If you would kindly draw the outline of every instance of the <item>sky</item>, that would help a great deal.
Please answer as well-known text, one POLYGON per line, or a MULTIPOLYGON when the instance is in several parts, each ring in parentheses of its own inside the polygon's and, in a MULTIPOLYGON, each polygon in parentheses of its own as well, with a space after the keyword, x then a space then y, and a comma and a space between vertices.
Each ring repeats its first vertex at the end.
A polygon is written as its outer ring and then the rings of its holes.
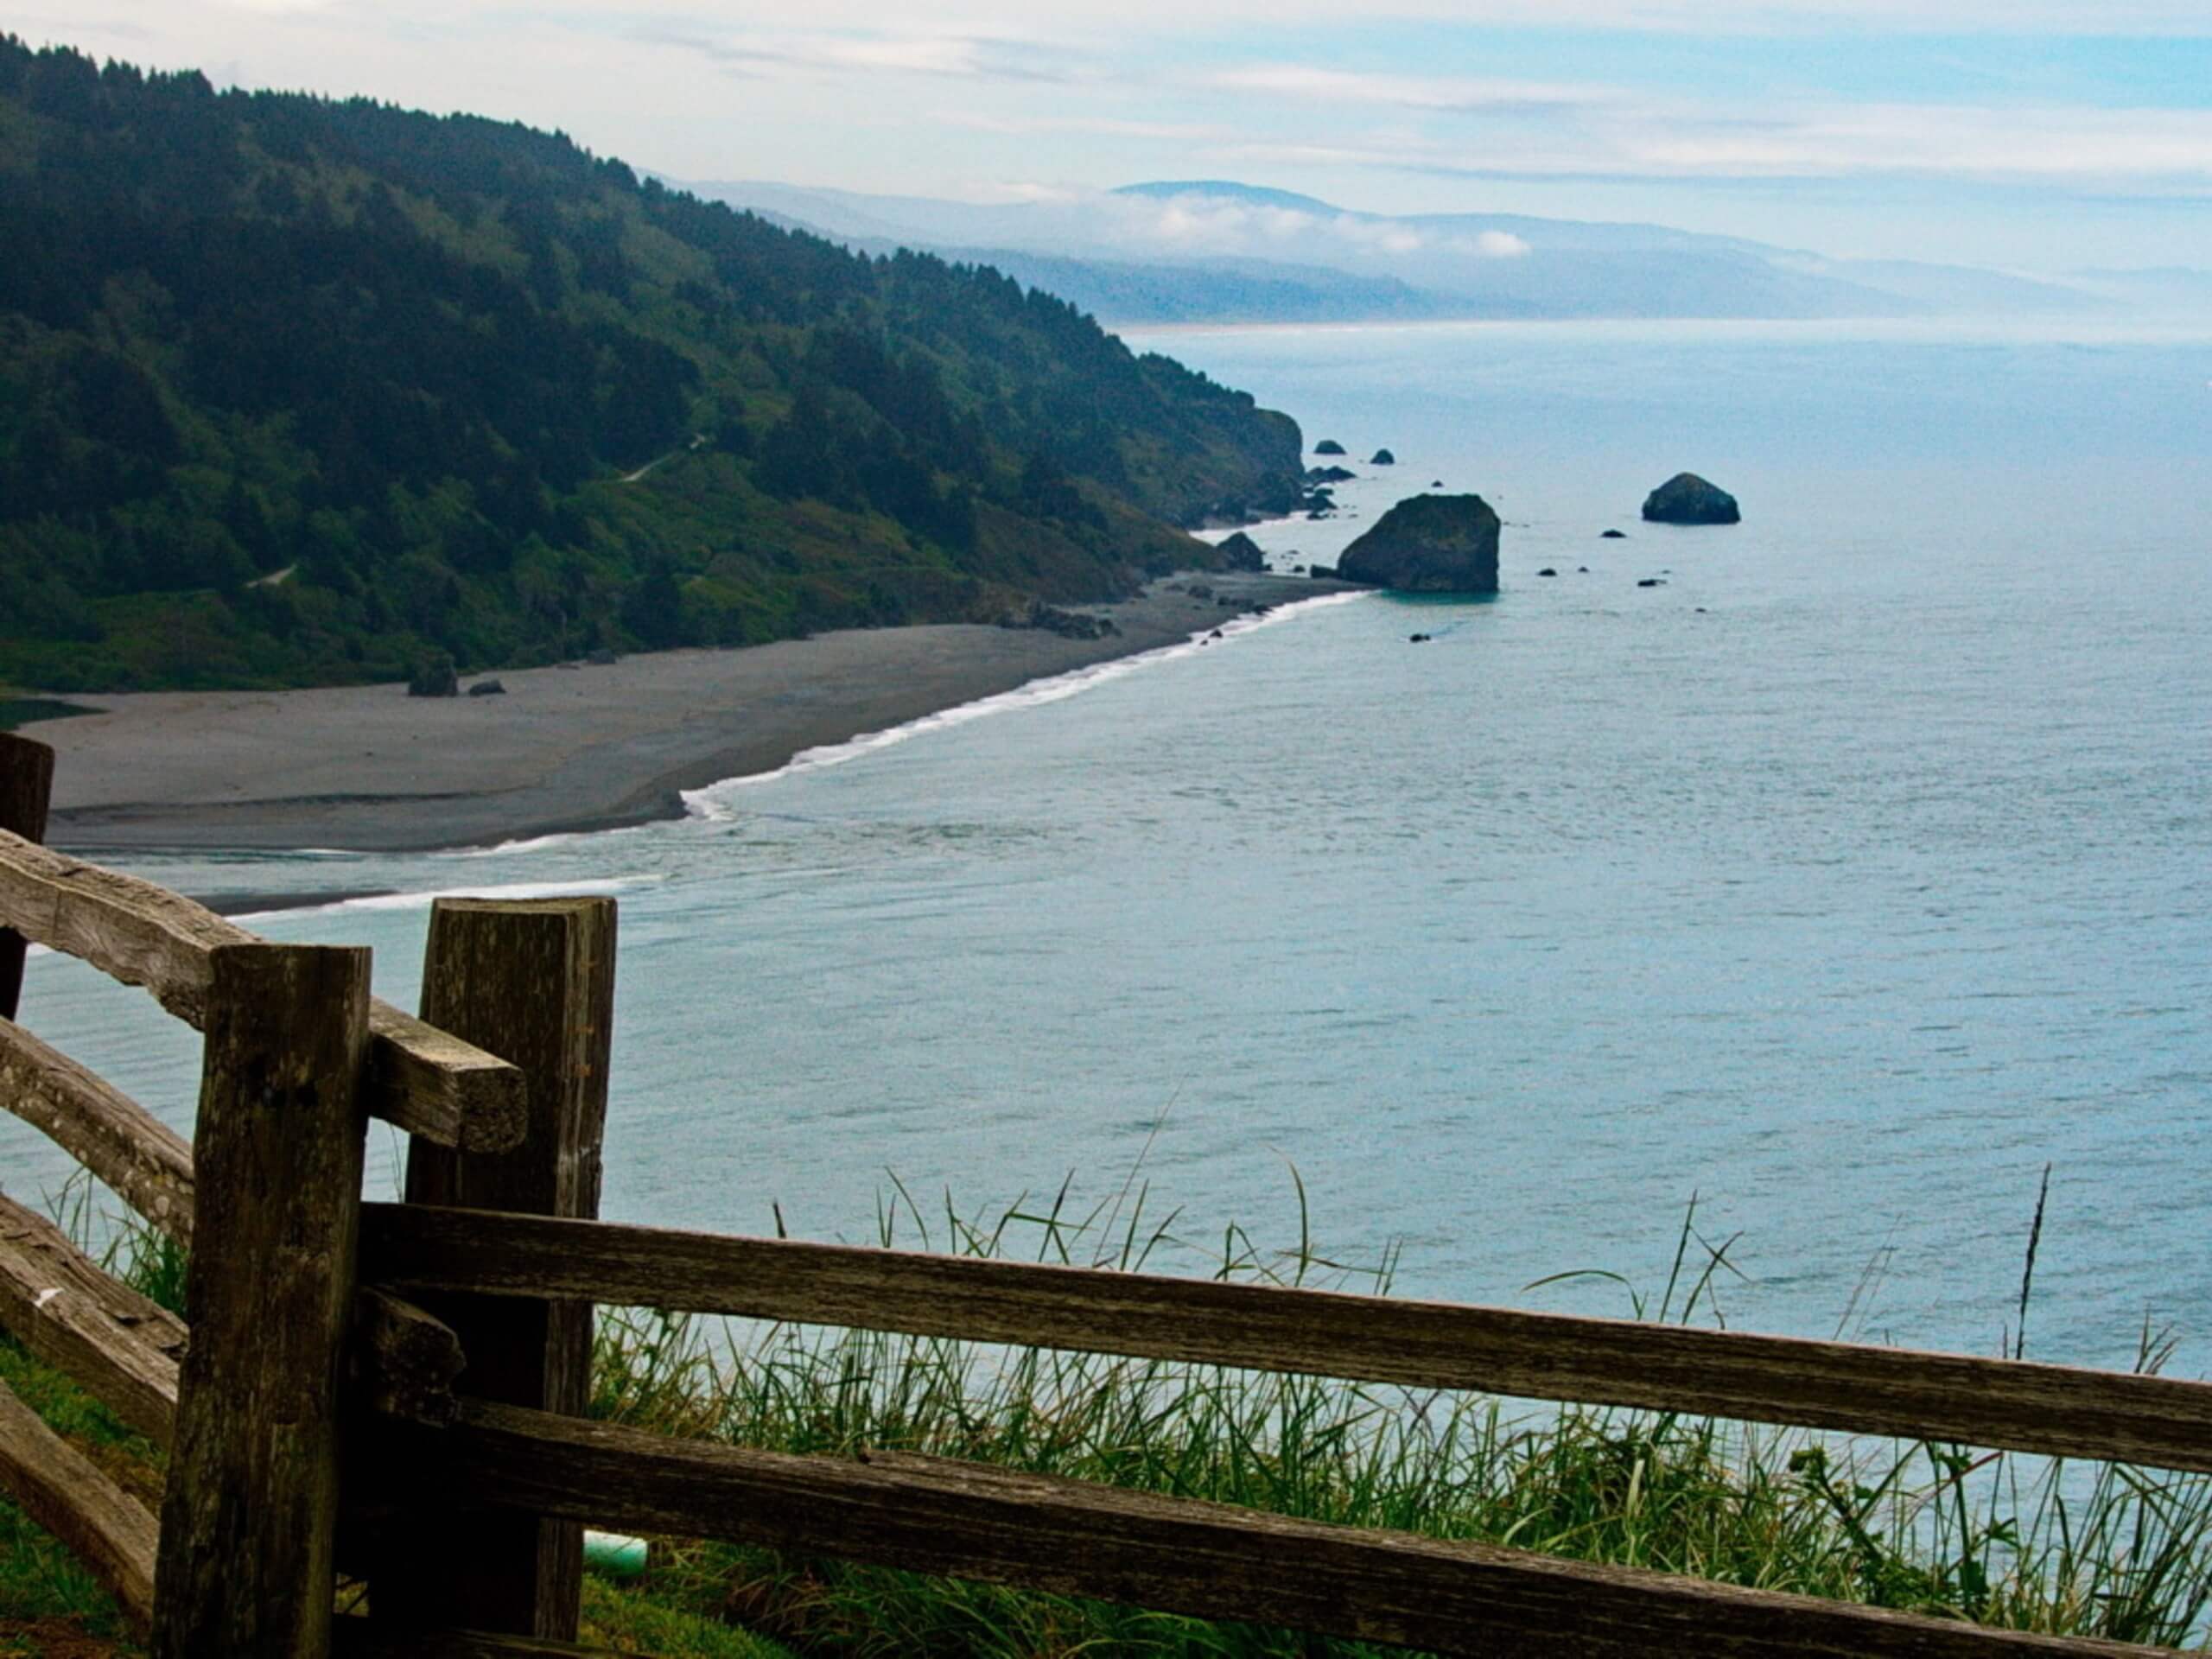
POLYGON ((479 0, 33 0, 0 28, 155 67, 202 67, 218 84, 302 89, 524 120, 678 181, 752 180, 982 201, 1068 197, 1139 181, 1219 177, 1297 191, 1373 213, 1484 211, 1656 222, 1852 257, 1926 258, 2038 270, 2212 264, 2212 0, 1382 0, 1372 8, 1300 0, 976 0, 932 7, 830 0, 531 6, 479 0))

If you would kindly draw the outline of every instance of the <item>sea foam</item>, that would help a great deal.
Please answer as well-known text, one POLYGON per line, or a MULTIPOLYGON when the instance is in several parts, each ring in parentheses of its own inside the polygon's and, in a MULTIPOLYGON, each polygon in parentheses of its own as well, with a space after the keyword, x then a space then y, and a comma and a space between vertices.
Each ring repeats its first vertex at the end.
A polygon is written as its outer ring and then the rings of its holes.
POLYGON ((800 752, 780 768, 731 779, 681 794, 683 804, 691 817, 710 823, 730 823, 737 817, 736 792, 798 772, 845 764, 916 738, 992 716, 1060 702, 1159 664, 1189 658, 1211 644, 1216 632, 1226 642, 1308 612, 1365 597, 1361 593, 1337 593, 1280 605, 1263 614, 1246 614, 1193 632, 1186 640, 1032 681, 1011 690, 955 706, 897 726, 800 752))

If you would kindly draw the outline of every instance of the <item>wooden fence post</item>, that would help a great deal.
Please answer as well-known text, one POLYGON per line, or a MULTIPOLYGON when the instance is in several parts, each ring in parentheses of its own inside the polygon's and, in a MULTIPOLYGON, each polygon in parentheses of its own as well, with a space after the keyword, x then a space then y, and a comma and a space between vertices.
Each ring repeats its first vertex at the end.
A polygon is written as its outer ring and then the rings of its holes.
MULTIPOLYGON (((525 1075, 528 1127, 521 1147, 505 1153, 462 1153, 414 1138, 408 1151, 407 1202, 586 1219, 598 1215, 615 970, 616 908, 611 899, 582 898, 528 901, 438 900, 426 950, 422 1016, 429 1023, 516 1065, 525 1075)), ((420 1628, 457 1627, 572 1643, 577 1635, 582 1583, 582 1528, 515 1512, 456 1516, 451 1503, 435 1501, 387 1515, 370 1599, 372 1616, 420 1628)), ((458 1333, 467 1361, 459 1385, 470 1396, 579 1416, 588 1404, 593 1313, 589 1303, 433 1297, 424 1304, 458 1333)), ((436 1491, 435 1469, 416 1471, 420 1493, 436 1491)))
POLYGON ((162 1513, 152 1650, 156 1659, 320 1659, 329 1651, 339 1497, 339 1391, 341 1351, 352 1309, 365 1131, 360 1084, 366 1049, 371 960, 368 950, 255 944, 221 945, 212 952, 202 1086, 194 1141, 195 1224, 185 1292, 192 1338, 181 1371, 176 1428, 162 1513))
MULTIPOLYGON (((46 830, 55 756, 48 746, 10 734, 0 733, 0 829, 34 842, 42 841, 46 830)), ((26 942, 14 931, 0 929, 0 1019, 14 1020, 17 1013, 27 949, 26 942)))

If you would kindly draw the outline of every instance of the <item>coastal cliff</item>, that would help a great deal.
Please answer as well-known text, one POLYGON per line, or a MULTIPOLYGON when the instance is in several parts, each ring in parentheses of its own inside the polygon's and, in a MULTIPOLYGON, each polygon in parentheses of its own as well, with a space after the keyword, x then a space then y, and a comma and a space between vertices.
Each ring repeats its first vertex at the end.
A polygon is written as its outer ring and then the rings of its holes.
POLYGON ((1217 562, 1184 527, 1295 508, 1303 461, 1296 423, 1160 355, 1137 355, 1072 307, 990 270, 910 253, 874 259, 665 188, 555 135, 467 116, 439 118, 366 102, 216 90, 198 73, 158 73, 0 40, 0 681, 66 690, 308 684, 399 679, 445 654, 465 671, 556 662, 602 651, 757 643, 842 627, 990 620, 1027 601, 1065 605, 1124 597, 1154 574, 1217 562))

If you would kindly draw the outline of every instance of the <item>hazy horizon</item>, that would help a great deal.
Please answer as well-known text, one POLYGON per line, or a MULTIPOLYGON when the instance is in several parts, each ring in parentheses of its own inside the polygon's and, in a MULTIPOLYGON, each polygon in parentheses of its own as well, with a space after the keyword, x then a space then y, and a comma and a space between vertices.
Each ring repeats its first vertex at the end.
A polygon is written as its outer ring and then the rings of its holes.
POLYGON ((1261 8, 1244 0, 1036 9, 980 0, 922 23, 883 6, 830 0, 806 10, 672 0, 648 7, 529 8, 483 0, 429 6, 417 0, 88 0, 68 15, 33 11, 10 24, 26 38, 162 68, 200 67, 219 85, 301 90, 521 120, 661 175, 988 203, 1080 201, 1141 180, 1218 178, 1309 194, 1363 214, 1490 213, 1663 225, 1854 258, 1923 260, 2044 272, 2212 264, 2212 11, 2174 0, 1808 3, 1807 0, 1583 0, 1539 7, 1532 0, 1402 1, 1357 21, 1306 0, 1261 8))

